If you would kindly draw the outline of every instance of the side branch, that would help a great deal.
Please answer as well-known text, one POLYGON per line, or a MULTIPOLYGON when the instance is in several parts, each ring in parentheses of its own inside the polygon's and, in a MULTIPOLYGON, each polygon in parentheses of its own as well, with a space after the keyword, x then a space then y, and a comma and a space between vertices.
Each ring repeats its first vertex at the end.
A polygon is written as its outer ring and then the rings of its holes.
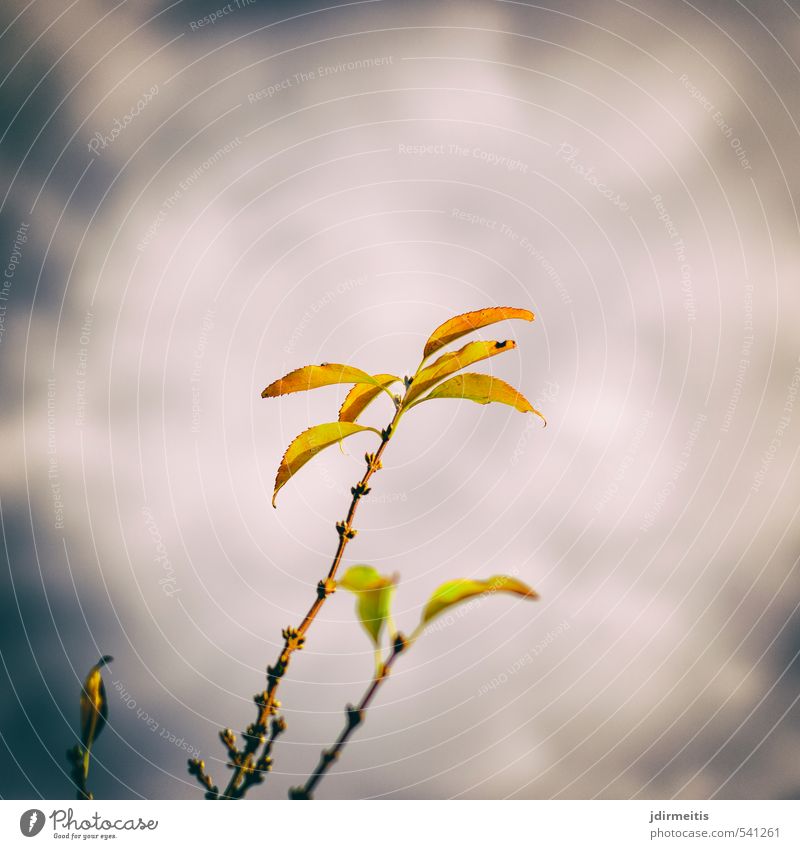
POLYGON ((391 667, 397 658, 408 646, 406 639, 399 632, 395 637, 391 653, 379 669, 358 705, 346 705, 346 725, 332 747, 323 751, 317 766, 303 787, 293 787, 289 792, 289 798, 297 800, 310 800, 314 790, 333 764, 339 757, 353 732, 364 720, 364 715, 382 683, 388 678, 391 667))

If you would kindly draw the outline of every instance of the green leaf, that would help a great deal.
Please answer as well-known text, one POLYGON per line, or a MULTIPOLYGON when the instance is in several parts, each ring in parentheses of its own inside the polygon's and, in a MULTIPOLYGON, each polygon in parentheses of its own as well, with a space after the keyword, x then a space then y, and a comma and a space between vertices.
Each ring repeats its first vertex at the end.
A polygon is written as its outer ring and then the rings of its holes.
POLYGON ((348 393, 339 411, 339 421, 355 422, 358 417, 371 402, 381 393, 382 389, 386 389, 394 383, 402 381, 399 377, 388 374, 378 374, 373 377, 380 385, 376 387, 369 384, 356 384, 348 393))
POLYGON ((512 340, 498 341, 497 340, 470 342, 457 351, 443 354, 430 365, 420 370, 415 377, 405 396, 406 407, 432 386, 456 372, 479 361, 495 356, 514 349, 517 344, 512 340))
POLYGON ((324 386, 344 383, 369 384, 378 387, 378 392, 383 388, 375 378, 359 369, 344 364, 324 363, 320 365, 311 365, 302 367, 291 372, 267 386, 261 393, 261 398, 275 397, 295 392, 304 391, 324 386))
POLYGON ((458 579, 444 583, 433 593, 424 609, 420 624, 421 628, 446 610, 473 597, 485 594, 492 594, 501 592, 515 594, 522 597, 534 600, 539 598, 538 594, 524 582, 506 575, 497 575, 486 580, 458 579))
POLYGON ((277 493, 296 472, 322 450, 332 445, 339 443, 345 438, 354 434, 367 431, 380 435, 379 431, 373 428, 345 422, 335 422, 317 425, 304 431, 294 439, 288 447, 282 459, 277 473, 272 501, 274 508, 277 493))
POLYGON ((482 404, 494 402, 506 404, 523 413, 532 413, 540 417, 546 423, 543 415, 531 405, 526 398, 506 382, 486 374, 468 373, 453 377, 438 386, 426 397, 419 399, 416 403, 439 398, 467 399, 482 404))
POLYGON ((534 314, 528 310, 505 307, 495 307, 465 313, 454 317, 445 322, 434 331, 426 342, 423 354, 425 359, 438 350, 453 341, 473 331, 506 319, 520 319, 528 321, 534 321, 534 314))
POLYGON ((390 617, 391 598, 395 585, 395 579, 380 575, 373 567, 366 565, 358 565, 349 568, 337 585, 357 595, 356 611, 359 619, 376 647, 380 647, 380 637, 383 629, 390 617))
POLYGON ((102 667, 114 660, 109 656, 104 656, 90 670, 85 680, 80 698, 80 709, 81 739, 84 752, 88 752, 92 745, 104 728, 108 718, 108 705, 105 688, 101 672, 102 667))

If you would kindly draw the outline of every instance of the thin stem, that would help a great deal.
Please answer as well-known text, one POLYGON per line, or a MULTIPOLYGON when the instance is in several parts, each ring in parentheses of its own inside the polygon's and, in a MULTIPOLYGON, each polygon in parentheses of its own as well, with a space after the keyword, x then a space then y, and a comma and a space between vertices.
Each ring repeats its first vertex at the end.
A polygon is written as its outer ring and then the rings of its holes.
POLYGON ((71 777, 76 788, 76 799, 93 799, 92 793, 88 790, 87 785, 90 760, 90 750, 80 745, 76 745, 67 751, 67 757, 72 766, 71 777))
POLYGON ((206 772, 205 761, 196 758, 190 760, 188 770, 190 774, 195 776, 200 784, 204 787, 206 791, 205 795, 206 799, 214 800, 219 798, 219 789, 213 782, 212 777, 206 772))
POLYGON ((84 753, 83 758, 83 762, 76 772, 79 778, 77 785, 76 799, 92 799, 93 795, 88 789, 87 785, 90 755, 88 748, 84 753))
POLYGON ((251 786, 262 783, 266 773, 271 770, 272 762, 271 754, 276 740, 286 729, 286 721, 281 717, 277 716, 272 719, 270 734, 265 744, 262 752, 255 764, 254 768, 245 774, 238 794, 243 797, 251 786))
POLYGON ((382 683, 388 678, 391 667, 397 658, 409 645, 406 639, 399 633, 395 635, 391 653, 376 673, 365 693, 357 706, 346 705, 346 724, 331 749, 323 750, 316 768, 303 787, 292 788, 289 794, 291 799, 311 799, 314 790, 333 764, 338 758, 353 732, 364 720, 364 716, 382 683))
POLYGON ((241 750, 236 750, 234 745, 229 748, 233 773, 224 793, 217 798, 230 799, 242 798, 251 784, 263 781, 264 758, 269 758, 274 737, 266 737, 270 717, 275 716, 280 705, 276 697, 280 682, 288 667, 292 654, 303 647, 306 634, 328 596, 335 590, 334 580, 348 542, 357 534, 352 525, 361 497, 369 492, 369 482, 373 474, 382 467, 381 458, 398 421, 402 407, 399 403, 389 426, 381 433, 381 442, 375 454, 366 454, 367 468, 361 479, 351 490, 353 496, 346 518, 336 525, 339 540, 328 575, 317 586, 317 596, 298 628, 287 628, 283 630, 284 645, 275 665, 267 667, 267 689, 255 696, 254 700, 259 710, 257 721, 249 726, 243 736, 245 743, 241 750), (256 760, 256 755, 262 743, 265 747, 265 754, 256 760), (248 777, 257 773, 260 780, 252 780, 248 777))

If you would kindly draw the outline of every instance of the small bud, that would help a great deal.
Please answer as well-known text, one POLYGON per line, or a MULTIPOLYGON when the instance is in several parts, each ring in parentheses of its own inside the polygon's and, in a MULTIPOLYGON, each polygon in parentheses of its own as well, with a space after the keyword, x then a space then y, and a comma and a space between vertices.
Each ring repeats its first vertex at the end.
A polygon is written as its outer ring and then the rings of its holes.
POLYGON ((336 529, 340 536, 341 536, 348 540, 353 539, 357 535, 357 531, 353 529, 346 522, 342 521, 336 523, 336 529))
POLYGON ((319 581, 317 588, 317 594, 319 599, 323 600, 336 591, 336 584, 332 579, 328 578, 323 581, 319 581))

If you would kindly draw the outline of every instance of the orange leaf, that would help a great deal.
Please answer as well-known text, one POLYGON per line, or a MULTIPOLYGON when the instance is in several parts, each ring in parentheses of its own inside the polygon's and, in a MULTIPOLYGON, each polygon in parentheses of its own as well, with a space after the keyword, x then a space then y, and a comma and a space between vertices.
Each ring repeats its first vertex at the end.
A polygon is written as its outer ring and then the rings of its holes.
POLYGON ((378 374, 373 377, 381 386, 375 386, 363 383, 357 384, 348 392, 340 409, 339 416, 339 421, 354 422, 364 410, 380 393, 382 389, 386 389, 395 382, 400 382, 401 378, 388 374, 378 374))
POLYGON ((406 406, 421 395, 429 388, 450 375, 474 363, 514 349, 517 345, 513 340, 497 341, 484 341, 470 342, 457 351, 443 354, 430 365, 420 370, 415 377, 405 397, 406 406))
POLYGON ((519 411, 525 413, 530 412, 545 420, 542 414, 532 406, 524 396, 507 383, 490 375, 475 373, 468 373, 453 377, 438 386, 426 397, 419 399, 416 403, 438 398, 466 399, 482 404, 494 402, 502 403, 513 407, 519 411))
POLYGON ((368 431, 381 435, 376 429, 346 422, 334 422, 317 425, 306 430, 296 437, 288 447, 283 457, 277 473, 272 501, 274 508, 277 493, 294 474, 322 450, 332 445, 339 443, 345 438, 356 433, 368 431))
POLYGON ((520 319, 528 321, 534 321, 534 314, 528 310, 508 307, 494 307, 465 313, 450 319, 438 327, 431 335, 426 343, 423 354, 425 359, 438 350, 458 338, 478 329, 506 319, 520 319))
POLYGON ((304 391, 323 386, 346 383, 363 383, 377 386, 380 392, 382 388, 375 378, 359 369, 344 364, 324 363, 320 365, 309 365, 295 370, 275 381, 264 389, 261 394, 262 398, 275 397, 299 391, 304 391))

